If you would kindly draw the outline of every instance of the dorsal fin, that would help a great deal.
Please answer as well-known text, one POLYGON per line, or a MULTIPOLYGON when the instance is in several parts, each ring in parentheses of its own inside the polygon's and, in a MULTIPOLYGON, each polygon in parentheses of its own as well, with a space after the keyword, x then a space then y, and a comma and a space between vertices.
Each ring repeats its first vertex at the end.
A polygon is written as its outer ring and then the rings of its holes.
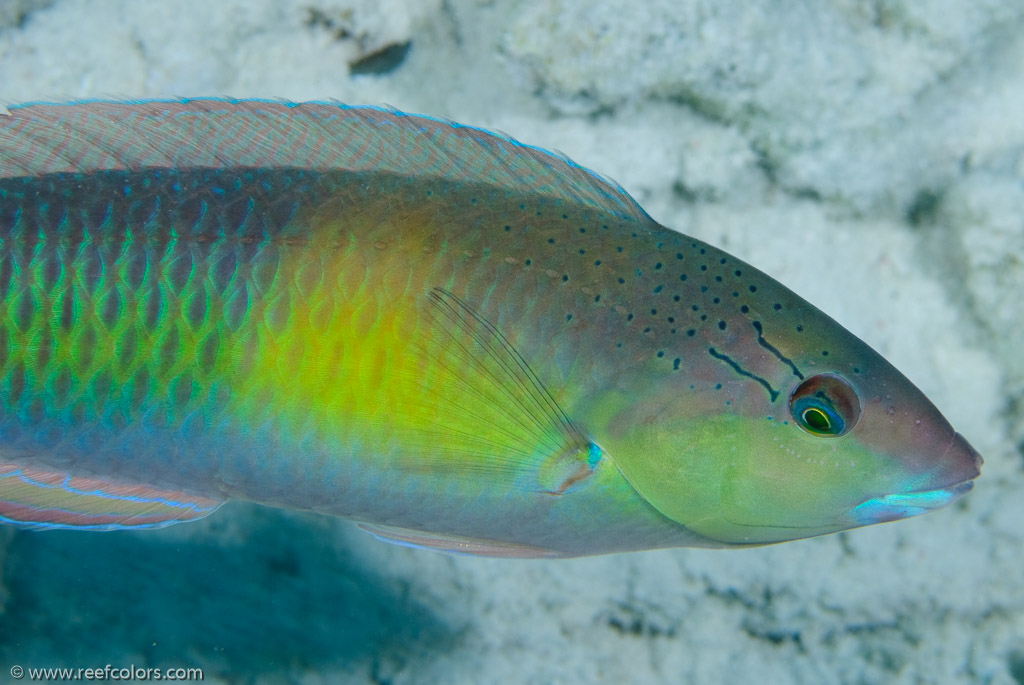
POLYGON ((444 473, 452 477, 469 474, 484 474, 490 482, 558 495, 593 473, 603 454, 568 417, 521 354, 496 327, 460 298, 439 287, 427 293, 433 318, 418 344, 429 359, 433 377, 422 379, 422 403, 439 416, 428 427, 396 428, 411 451, 402 464, 405 469, 444 473))
POLYGON ((0 117, 0 178, 109 170, 212 168, 235 167, 388 172, 398 175, 490 184, 517 191, 568 200, 625 218, 648 221, 647 215, 620 186, 556 153, 522 143, 498 133, 437 118, 375 107, 323 102, 296 103, 250 99, 181 99, 120 102, 90 101, 69 104, 37 103, 9 107, 10 116, 0 117))

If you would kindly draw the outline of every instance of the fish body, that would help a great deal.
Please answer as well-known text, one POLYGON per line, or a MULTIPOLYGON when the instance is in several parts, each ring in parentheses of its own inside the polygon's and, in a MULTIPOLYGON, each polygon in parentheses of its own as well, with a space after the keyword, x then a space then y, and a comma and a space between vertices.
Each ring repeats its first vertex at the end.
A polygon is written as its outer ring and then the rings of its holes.
POLYGON ((178 100, 15 106, 0 121, 0 515, 20 526, 107 529, 163 525, 205 515, 227 500, 245 500, 348 517, 386 540, 456 552, 500 556, 567 556, 675 546, 731 546, 778 542, 921 513, 961 496, 979 471, 980 458, 909 381, 854 336, 771 278, 723 251, 656 224, 621 188, 562 157, 477 128, 376 108, 260 101, 178 100))

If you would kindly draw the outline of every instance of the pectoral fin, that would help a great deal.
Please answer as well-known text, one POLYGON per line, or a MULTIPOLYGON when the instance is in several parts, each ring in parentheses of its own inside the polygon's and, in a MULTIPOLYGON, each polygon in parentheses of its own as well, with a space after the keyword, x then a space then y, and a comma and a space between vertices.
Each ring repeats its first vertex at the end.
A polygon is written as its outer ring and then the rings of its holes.
POLYGON ((423 333, 421 348, 430 361, 431 376, 422 380, 422 411, 434 415, 429 427, 410 429, 405 435, 406 443, 417 447, 402 467, 457 476, 470 473, 483 474, 497 487, 523 487, 555 495, 561 494, 590 475, 603 455, 561 407, 526 360, 502 332, 467 303, 445 289, 435 288, 428 295, 432 320, 423 333))
POLYGON ((188 495, 181 492, 140 485, 118 484, 95 478, 76 477, 66 473, 0 463, 0 521, 30 528, 62 528, 104 530, 150 528, 198 519, 209 514, 220 505, 220 501, 188 495))

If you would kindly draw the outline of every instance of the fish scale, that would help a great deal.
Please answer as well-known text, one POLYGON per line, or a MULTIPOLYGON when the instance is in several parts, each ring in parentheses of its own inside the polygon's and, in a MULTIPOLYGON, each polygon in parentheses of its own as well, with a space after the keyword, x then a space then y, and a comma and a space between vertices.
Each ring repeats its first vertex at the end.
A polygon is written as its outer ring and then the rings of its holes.
POLYGON ((779 542, 921 513, 961 496, 977 474, 981 459, 909 381, 835 322, 763 273, 715 248, 656 224, 621 188, 570 160, 481 129, 385 109, 245 100, 178 100, 24 105, 0 120, 0 518, 27 527, 128 528, 191 520, 235 499, 344 516, 389 541, 469 554, 551 557, 686 545, 715 547, 779 542))

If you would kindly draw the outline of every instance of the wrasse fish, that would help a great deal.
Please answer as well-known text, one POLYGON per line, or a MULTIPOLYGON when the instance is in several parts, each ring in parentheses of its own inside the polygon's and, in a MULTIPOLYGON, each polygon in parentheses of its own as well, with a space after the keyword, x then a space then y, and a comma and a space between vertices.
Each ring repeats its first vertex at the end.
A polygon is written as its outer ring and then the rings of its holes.
POLYGON ((0 521, 29 527, 107 530, 159 526, 203 517, 230 499, 344 516, 389 541, 465 554, 537 557, 582 555, 677 546, 725 547, 774 543, 912 516, 947 504, 970 490, 982 460, 918 389, 869 347, 772 278, 712 246, 658 225, 619 186, 560 156, 475 127, 379 108, 319 103, 207 99, 12 105, 0 117, 0 521))

